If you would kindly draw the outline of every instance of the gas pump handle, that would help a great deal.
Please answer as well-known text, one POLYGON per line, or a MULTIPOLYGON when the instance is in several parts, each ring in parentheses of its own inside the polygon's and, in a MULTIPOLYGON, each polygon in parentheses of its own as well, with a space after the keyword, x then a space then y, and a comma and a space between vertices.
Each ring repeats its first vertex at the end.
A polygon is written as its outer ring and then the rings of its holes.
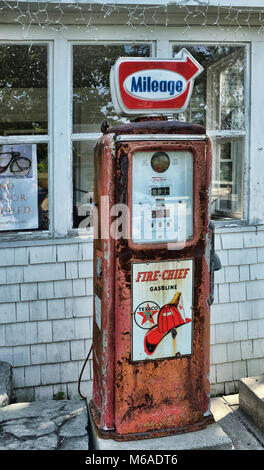
POLYGON ((222 267, 221 262, 219 257, 215 252, 214 246, 215 236, 214 226, 212 222, 210 223, 211 235, 211 253, 210 268, 211 272, 210 287, 210 295, 208 301, 209 305, 212 305, 214 301, 214 271, 219 271, 222 267))
POLYGON ((215 252, 214 250, 213 252, 213 258, 212 262, 213 266, 213 270, 216 271, 220 270, 222 267, 221 261, 219 257, 215 252))

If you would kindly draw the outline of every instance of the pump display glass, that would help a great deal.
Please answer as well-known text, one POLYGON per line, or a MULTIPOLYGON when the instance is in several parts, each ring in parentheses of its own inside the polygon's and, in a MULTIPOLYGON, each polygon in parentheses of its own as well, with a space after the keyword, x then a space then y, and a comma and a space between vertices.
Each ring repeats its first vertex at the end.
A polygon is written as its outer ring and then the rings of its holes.
POLYGON ((193 235, 193 154, 189 151, 166 151, 159 152, 139 151, 134 153, 133 158, 132 181, 132 239, 134 243, 183 242, 191 239, 193 235))

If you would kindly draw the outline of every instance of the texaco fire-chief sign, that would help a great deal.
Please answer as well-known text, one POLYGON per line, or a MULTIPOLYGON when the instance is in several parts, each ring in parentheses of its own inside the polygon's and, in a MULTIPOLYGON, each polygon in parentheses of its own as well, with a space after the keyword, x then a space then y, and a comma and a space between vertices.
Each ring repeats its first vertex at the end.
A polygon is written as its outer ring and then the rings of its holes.
POLYGON ((193 260, 189 259, 179 260, 144 263, 133 263, 132 274, 132 361, 165 358, 192 354, 192 324, 193 260))

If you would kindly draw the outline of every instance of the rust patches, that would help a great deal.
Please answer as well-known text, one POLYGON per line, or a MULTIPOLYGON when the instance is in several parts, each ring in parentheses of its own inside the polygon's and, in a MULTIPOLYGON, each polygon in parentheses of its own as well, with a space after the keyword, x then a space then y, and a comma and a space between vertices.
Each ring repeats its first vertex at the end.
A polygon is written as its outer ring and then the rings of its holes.
POLYGON ((164 133, 169 134, 205 134, 206 131, 204 126, 177 121, 157 120, 149 119, 144 121, 134 122, 113 127, 108 129, 106 133, 114 133, 115 135, 130 134, 160 134, 164 133))
POLYGON ((153 396, 149 394, 142 391, 142 396, 139 390, 139 393, 138 391, 139 396, 138 398, 134 396, 129 395, 126 401, 128 409, 121 419, 122 424, 125 421, 129 420, 134 417, 135 412, 140 412, 144 410, 152 410, 154 407, 153 396))
POLYGON ((115 195, 119 196, 115 198, 120 203, 127 204, 127 190, 128 176, 128 172, 129 160, 127 155, 126 146, 121 145, 118 152, 116 157, 115 176, 115 195))
POLYGON ((167 117, 163 115, 158 115, 160 116, 146 116, 138 117, 133 120, 133 122, 145 122, 150 120, 155 121, 168 121, 168 119, 167 117))
POLYGON ((129 282, 126 278, 124 271, 120 268, 120 259, 119 257, 116 261, 117 275, 116 280, 118 292, 118 295, 121 301, 130 298, 130 293, 129 282))

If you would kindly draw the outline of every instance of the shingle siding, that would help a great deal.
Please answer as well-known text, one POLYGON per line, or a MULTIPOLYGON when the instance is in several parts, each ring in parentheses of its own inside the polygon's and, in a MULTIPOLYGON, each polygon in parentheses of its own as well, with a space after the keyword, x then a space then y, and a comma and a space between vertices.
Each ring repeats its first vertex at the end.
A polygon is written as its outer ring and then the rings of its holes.
MULTIPOLYGON (((92 338, 93 249, 92 242, 70 243, 68 239, 64 244, 58 244, 0 249, 0 360, 6 360, 13 364, 15 393, 20 400, 51 398, 59 391, 63 391, 66 397, 73 398, 78 396, 78 382, 79 374, 91 344, 92 338)), ((211 338, 210 377, 212 393, 228 393, 236 390, 239 376, 263 373, 264 341, 264 230, 260 229, 256 232, 242 228, 233 232, 216 229, 215 247, 222 264, 222 270, 215 273, 215 301, 211 308, 211 338)), ((82 387, 86 394, 91 391, 92 383, 91 359, 83 374, 82 387)))
POLYGON ((215 273, 215 289, 218 293, 211 309, 211 329, 214 333, 211 343, 211 367, 216 366, 216 371, 211 376, 211 387, 212 393, 230 393, 237 390, 237 383, 240 377, 264 373, 264 270, 264 231, 262 226, 256 230, 246 227, 243 233, 243 227, 235 229, 233 233, 225 233, 224 229, 216 230, 217 240, 215 247, 222 263, 222 270, 215 273))
MULTIPOLYGON (((29 400, 51 398, 62 390, 67 398, 78 397, 78 383, 79 373, 87 354, 87 341, 91 344, 92 333, 91 329, 92 303, 93 248, 92 241, 78 243, 71 243, 46 245, 0 249, 0 360, 8 361, 13 365, 14 377, 14 391, 19 400, 29 400)), ((91 369, 88 363, 82 388, 91 390, 91 369)))

